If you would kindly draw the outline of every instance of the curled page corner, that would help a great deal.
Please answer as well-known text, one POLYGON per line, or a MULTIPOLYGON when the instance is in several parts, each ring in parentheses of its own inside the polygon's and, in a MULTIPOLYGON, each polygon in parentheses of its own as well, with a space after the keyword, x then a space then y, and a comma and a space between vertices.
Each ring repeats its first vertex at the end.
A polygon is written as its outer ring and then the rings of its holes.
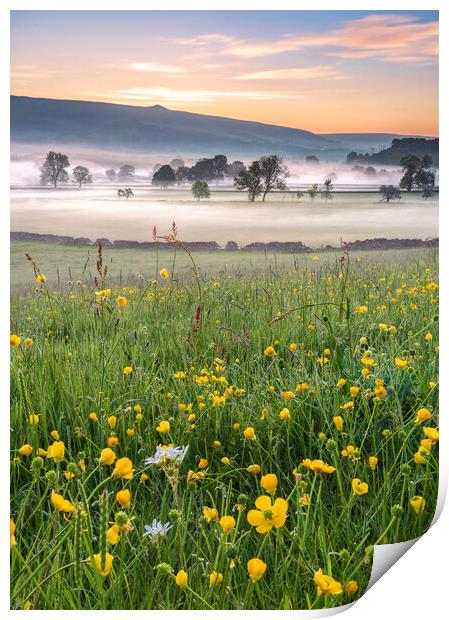
MULTIPOLYGON (((370 578, 367 586, 366 591, 370 589, 409 549, 427 533, 425 532, 420 536, 410 540, 397 543, 376 545, 374 548, 372 566, 370 578)), ((440 471, 439 484, 439 489, 436 508, 430 528, 436 523, 440 516, 446 499, 447 491, 447 479, 440 471)))

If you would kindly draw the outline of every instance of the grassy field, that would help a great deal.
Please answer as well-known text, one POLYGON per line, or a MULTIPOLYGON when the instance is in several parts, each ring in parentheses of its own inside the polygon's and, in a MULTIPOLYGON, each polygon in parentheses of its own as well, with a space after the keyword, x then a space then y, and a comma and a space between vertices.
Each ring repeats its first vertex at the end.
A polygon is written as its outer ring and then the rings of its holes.
POLYGON ((11 422, 12 608, 44 609, 310 609, 339 606, 361 596, 369 580, 373 545, 410 539, 423 533, 432 521, 438 489, 438 266, 435 251, 411 251, 347 255, 339 262, 334 255, 258 257, 235 253, 236 261, 226 270, 205 253, 191 258, 180 249, 153 257, 142 251, 106 250, 96 271, 94 255, 83 275, 85 249, 14 243, 11 342, 11 422), (22 252, 29 251, 39 265, 25 260, 22 252))

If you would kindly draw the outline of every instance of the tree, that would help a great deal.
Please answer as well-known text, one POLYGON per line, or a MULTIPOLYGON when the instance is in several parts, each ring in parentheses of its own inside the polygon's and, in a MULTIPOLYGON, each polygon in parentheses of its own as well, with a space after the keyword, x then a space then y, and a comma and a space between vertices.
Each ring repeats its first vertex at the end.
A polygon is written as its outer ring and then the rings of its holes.
POLYGON ((429 188, 433 188, 435 184, 435 174, 432 170, 428 169, 423 166, 421 166, 415 174, 414 183, 418 188, 422 189, 429 188))
POLYGON ((375 168, 371 166, 367 166, 364 172, 365 175, 371 177, 376 176, 376 172, 375 168))
POLYGON ((433 159, 427 154, 420 158, 415 155, 409 155, 399 160, 402 167, 403 176, 400 181, 400 187, 410 191, 414 186, 423 190, 426 187, 433 187, 435 183, 435 174, 430 168, 433 159))
POLYGON ((319 189, 318 184, 313 184, 307 191, 309 195, 311 200, 314 201, 316 196, 319 192, 319 189))
POLYGON ((227 165, 226 171, 225 173, 227 176, 236 177, 241 171, 246 169, 246 167, 242 161, 237 160, 227 165))
POLYGON ((56 188, 58 182, 64 182, 68 181, 69 176, 66 170, 70 165, 68 157, 64 154, 52 151, 47 154, 45 161, 40 170, 41 174, 40 179, 41 184, 45 185, 49 183, 53 184, 54 188, 56 188))
POLYGON ((152 184, 159 186, 164 189, 166 189, 171 185, 175 184, 176 180, 176 176, 174 171, 169 164, 165 164, 154 173, 152 180, 152 184))
POLYGON ((234 179, 234 185, 238 191, 248 191, 248 200, 254 202, 257 196, 261 194, 263 189, 262 180, 262 173, 260 163, 259 161, 253 161, 248 169, 241 170, 239 174, 234 179))
POLYGON ((184 182, 187 178, 189 170, 189 168, 185 166, 179 166, 175 172, 177 186, 184 182))
POLYGON ((319 164, 319 159, 314 155, 310 155, 306 157, 305 160, 307 163, 316 165, 319 164))
POLYGON ((134 194, 131 188, 126 188, 124 189, 118 189, 117 194, 119 198, 124 197, 128 200, 128 199, 130 196, 134 196, 134 194))
POLYGON ((115 180, 117 175, 115 170, 113 169, 107 169, 105 172, 105 174, 109 180, 110 181, 111 181, 115 180))
POLYGON ((259 160, 261 172, 261 178, 263 186, 262 191, 262 201, 265 201, 266 196, 270 191, 275 190, 282 191, 286 189, 285 179, 289 173, 287 166, 283 164, 283 160, 279 155, 272 155, 263 157, 259 160))
POLYGON ((419 157, 411 154, 407 156, 400 159, 400 164, 402 168, 403 175, 400 181, 400 188, 405 189, 410 192, 415 182, 415 176, 417 172, 421 165, 421 161, 419 157))
POLYGON ((72 174, 76 183, 78 183, 80 190, 83 184, 88 184, 92 183, 92 177, 88 168, 84 167, 85 166, 77 165, 73 170, 72 174))
POLYGON ((327 203, 328 200, 333 198, 333 187, 332 180, 329 178, 324 181, 324 187, 322 191, 321 192, 321 198, 327 203))
POLYGON ((296 197, 298 202, 300 202, 304 194, 304 192, 300 191, 296 191, 296 197))
POLYGON ((120 167, 120 168, 118 172, 118 176, 120 180, 126 179, 130 179, 134 177, 135 172, 135 168, 133 165, 125 164, 120 167))
POLYGON ((428 186, 424 187, 423 188, 422 193, 422 197, 426 200, 432 198, 434 193, 434 191, 432 187, 428 186))
POLYGON ((185 167, 185 163, 184 162, 180 157, 172 159, 172 160, 169 165, 170 165, 172 169, 176 172, 180 167, 185 167))
POLYGON ((210 190, 207 182, 203 180, 196 180, 192 186, 192 191, 193 195, 198 201, 202 198, 206 199, 210 198, 210 190))
POLYGON ((213 159, 209 158, 202 158, 195 163, 188 171, 187 176, 190 181, 194 181, 198 179, 205 180, 213 180, 216 176, 216 169, 215 164, 213 159))
POLYGON ((400 199, 401 195, 400 188, 392 185, 380 185, 379 191, 383 199, 388 203, 393 199, 400 199))
POLYGON ((223 178, 228 165, 227 161, 227 157, 224 155, 218 154, 220 155, 215 155, 213 159, 213 163, 215 174, 215 178, 223 178))

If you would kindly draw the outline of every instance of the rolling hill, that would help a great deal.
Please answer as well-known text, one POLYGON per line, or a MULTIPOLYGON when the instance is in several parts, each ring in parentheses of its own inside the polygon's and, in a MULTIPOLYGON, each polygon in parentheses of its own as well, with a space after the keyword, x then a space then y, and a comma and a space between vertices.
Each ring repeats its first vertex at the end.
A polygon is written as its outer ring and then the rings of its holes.
POLYGON ((220 152, 234 158, 252 157, 275 152, 289 158, 302 158, 311 154, 327 160, 343 159, 350 150, 377 151, 398 135, 392 134, 334 134, 320 135, 304 130, 235 119, 170 110, 160 105, 142 107, 96 102, 34 98, 19 96, 11 96, 11 142, 16 143, 65 145, 69 144, 109 150, 119 149, 139 153, 180 153, 184 155, 211 156, 220 152))

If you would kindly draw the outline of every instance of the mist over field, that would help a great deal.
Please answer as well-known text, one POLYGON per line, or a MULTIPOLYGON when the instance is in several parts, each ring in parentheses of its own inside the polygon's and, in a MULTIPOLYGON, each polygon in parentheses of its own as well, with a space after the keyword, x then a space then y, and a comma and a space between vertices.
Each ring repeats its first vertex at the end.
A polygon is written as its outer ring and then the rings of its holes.
MULTIPOLYGON (((181 157, 187 166, 193 165, 198 159, 194 154, 174 152, 170 155, 166 153, 138 153, 127 151, 114 151, 84 147, 78 145, 68 144, 57 146, 56 150, 68 155, 70 162, 69 172, 77 165, 83 165, 90 169, 95 184, 110 184, 104 172, 109 168, 117 169, 124 164, 132 164, 136 170, 135 178, 128 182, 115 182, 119 185, 141 183, 151 184, 154 165, 168 163, 174 158, 181 157)), ((374 166, 377 171, 384 170, 384 172, 370 178, 366 174, 352 170, 352 166, 340 160, 320 160, 319 164, 307 164, 304 159, 293 159, 285 158, 290 174, 286 184, 291 188, 315 183, 322 184, 327 177, 332 176, 334 186, 350 186, 375 187, 384 183, 398 184, 401 174, 400 166, 374 166)), ((11 143, 11 186, 39 185, 40 167, 45 159, 47 152, 56 148, 51 144, 33 144, 11 143)), ((214 187, 233 187, 232 177, 224 180, 210 182, 214 187)), ((251 158, 239 158, 246 164, 251 163, 251 158)), ((260 153, 260 155, 267 155, 271 153, 260 153)))

